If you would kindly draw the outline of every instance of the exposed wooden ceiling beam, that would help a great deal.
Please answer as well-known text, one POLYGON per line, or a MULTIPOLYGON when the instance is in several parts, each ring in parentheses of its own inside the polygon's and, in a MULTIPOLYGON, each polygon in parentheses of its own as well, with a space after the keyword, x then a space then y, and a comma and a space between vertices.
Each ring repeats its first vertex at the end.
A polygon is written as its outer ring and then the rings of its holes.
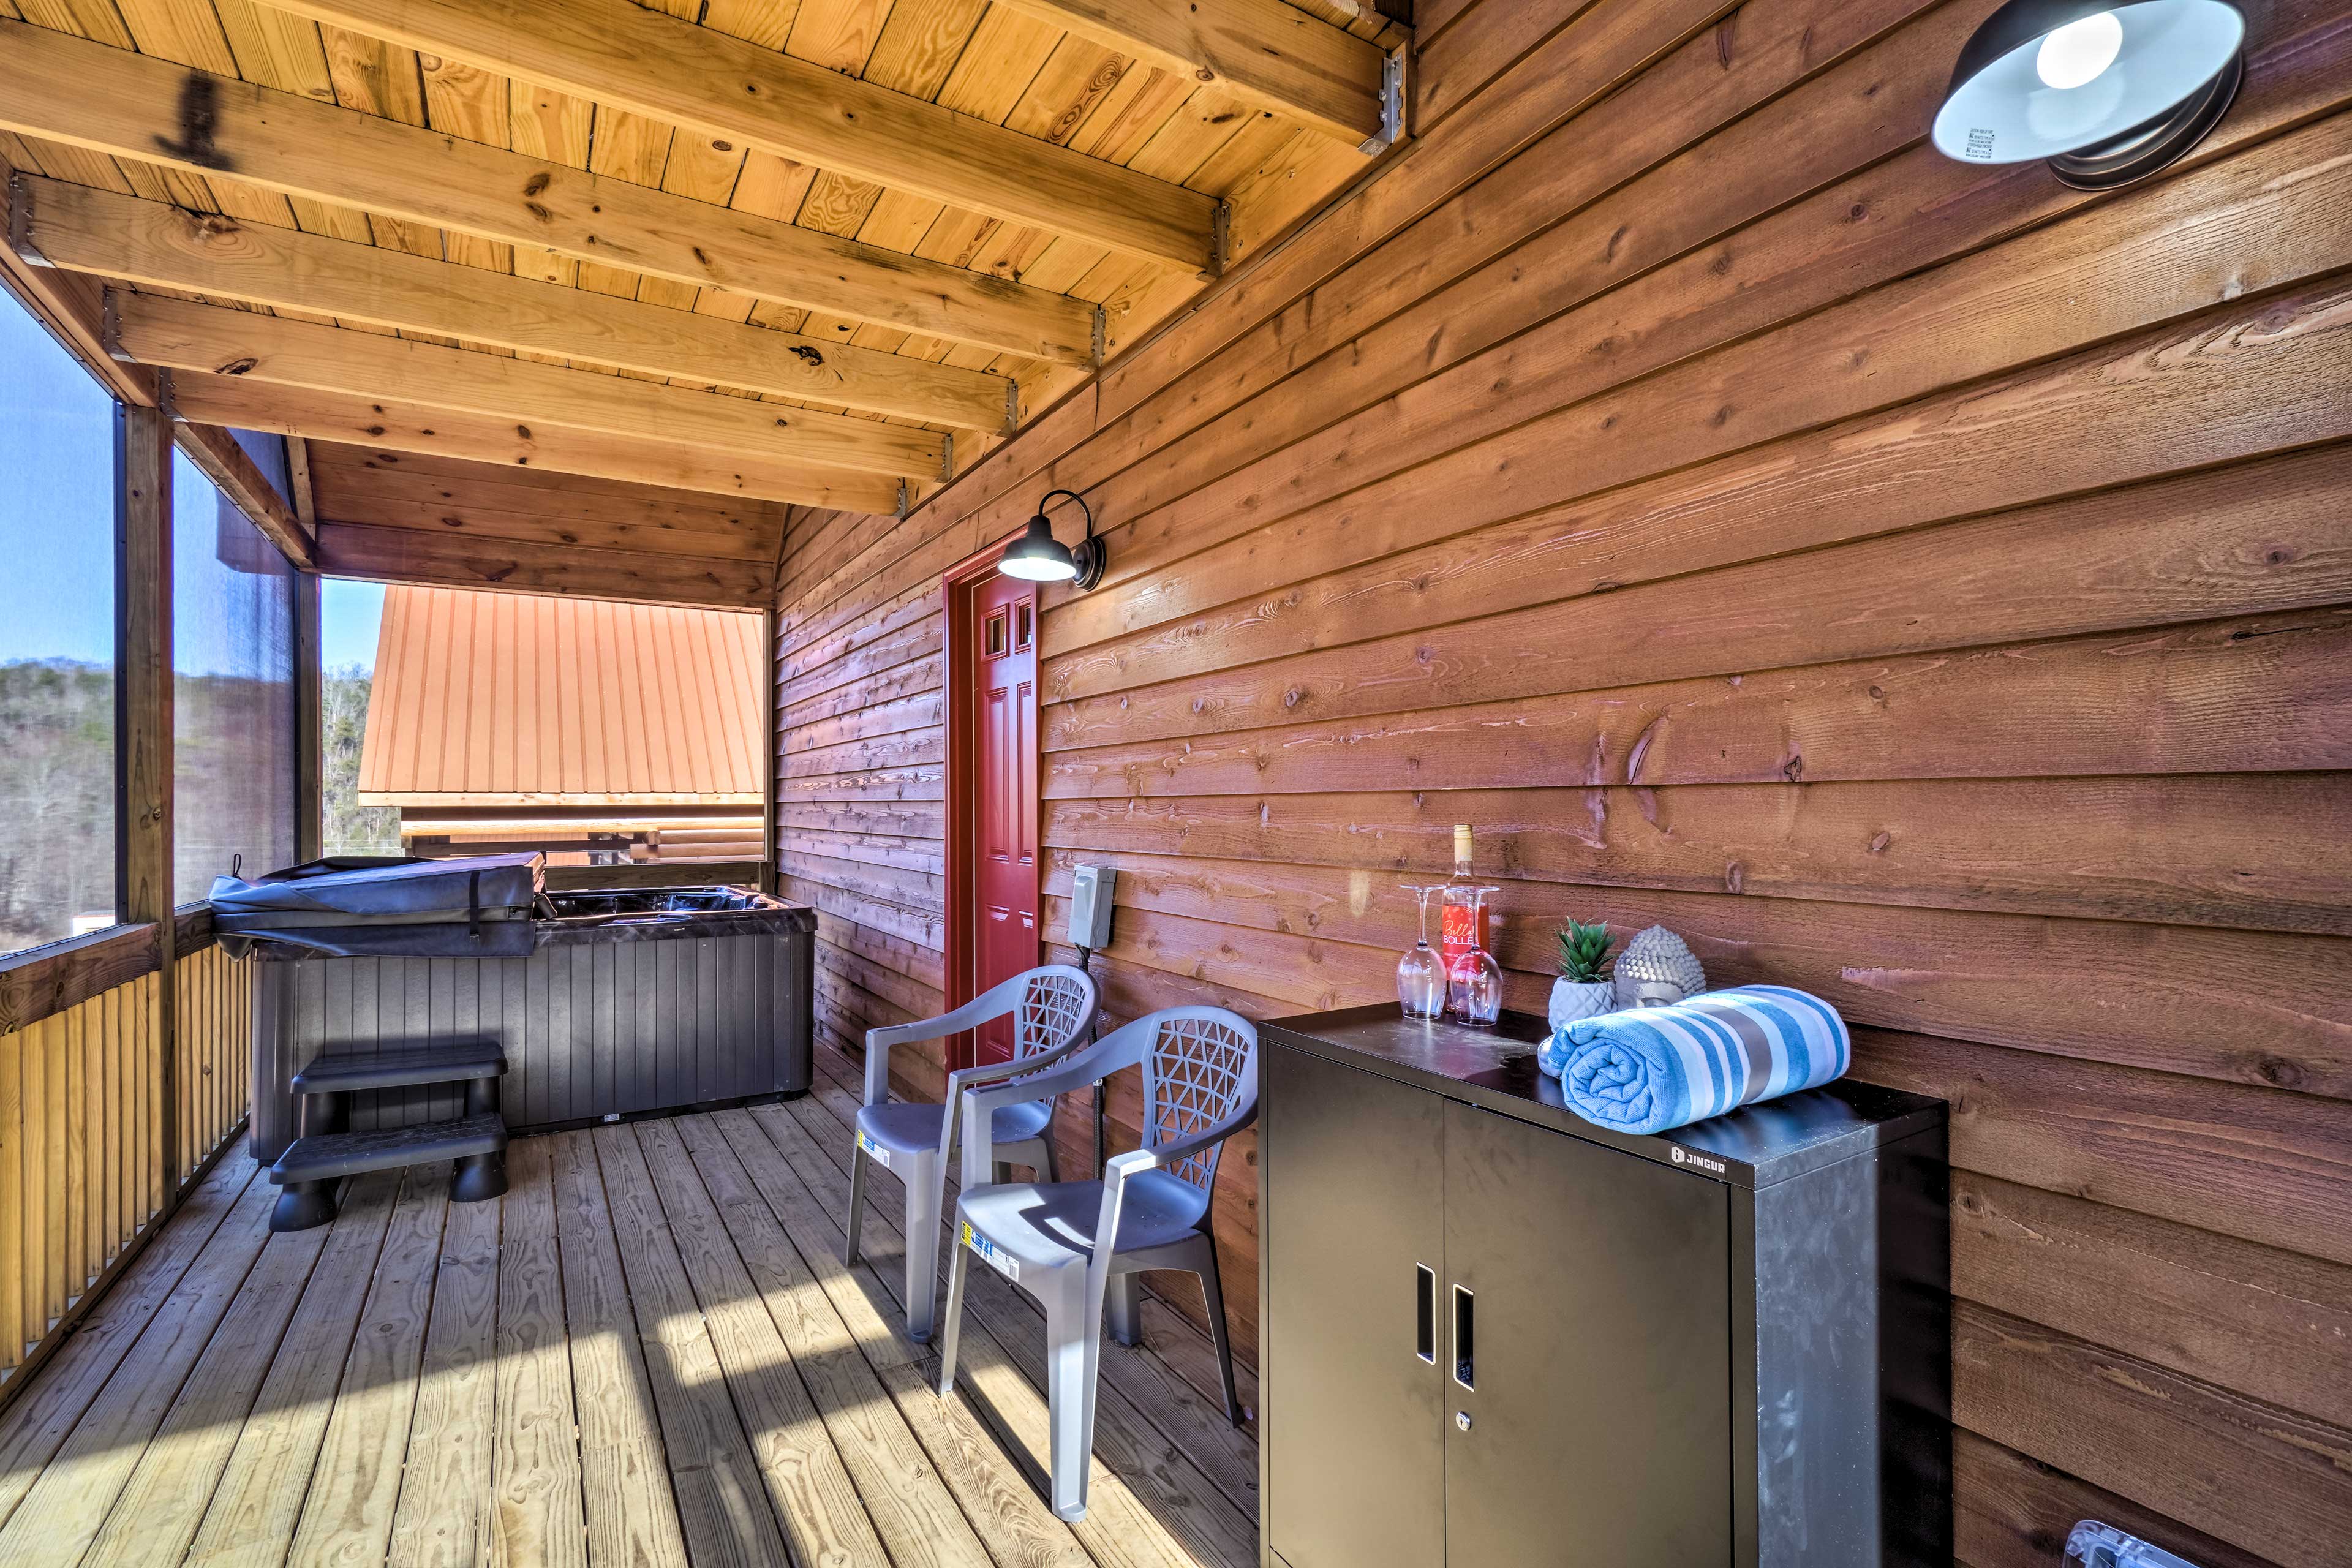
POLYGON ((418 453, 561 473, 581 474, 671 489, 877 514, 897 511, 900 499, 897 483, 876 476, 789 463, 738 458, 652 441, 517 422, 402 403, 271 385, 224 375, 175 377, 171 403, 180 418, 360 446, 373 451, 418 453))
POLYGON ((808 164, 1197 271, 1214 270, 1216 199, 625 0, 279 0, 283 9, 428 53, 446 56, 808 164))
POLYGON ((297 436, 286 436, 285 439, 290 481, 294 490, 293 500, 297 518, 304 528, 314 532, 317 523, 314 497, 314 484, 307 439, 297 436))
MULTIPOLYGON (((104 344, 103 289, 94 279, 36 266, 11 243, 0 239, 0 281, 122 401, 140 407, 155 407, 159 399, 153 372, 113 360, 104 344)), ((210 424, 182 424, 175 443, 299 569, 313 565, 311 535, 287 500, 283 499, 227 430, 210 424)))
POLYGON ((750 457, 807 461, 877 473, 935 480, 946 475, 946 437, 926 429, 804 410, 779 404, 163 297, 111 290, 110 342, 114 353, 150 365, 399 401, 544 426, 606 432, 750 457))
POLYGON ((1005 432, 1012 379, 434 259, 386 248, 185 211, 166 204, 21 174, 12 182, 12 235, 28 259, 74 271, 611 365, 996 433, 1005 432))
POLYGON ((1255 102, 1291 116, 1318 132, 1359 143, 1391 138, 1383 114, 1385 53, 1374 44, 1278 0, 998 0, 1013 9, 1109 46, 1185 79, 1222 84, 1255 102))
POLYGON ((1092 364, 1095 311, 1087 301, 717 205, 147 57, 10 19, 0 19, 0 128, 163 165, 251 182, 276 190, 704 286, 719 288, 903 330, 1070 364, 1092 364))
POLYGON ((320 528, 320 571, 334 575, 394 583, 422 583, 503 591, 727 608, 764 607, 772 590, 767 563, 441 535, 404 528, 353 525, 328 520, 320 528))
POLYGON ((181 424, 176 445, 298 568, 308 570, 316 565, 313 540, 288 499, 282 497, 228 429, 208 425, 181 424))

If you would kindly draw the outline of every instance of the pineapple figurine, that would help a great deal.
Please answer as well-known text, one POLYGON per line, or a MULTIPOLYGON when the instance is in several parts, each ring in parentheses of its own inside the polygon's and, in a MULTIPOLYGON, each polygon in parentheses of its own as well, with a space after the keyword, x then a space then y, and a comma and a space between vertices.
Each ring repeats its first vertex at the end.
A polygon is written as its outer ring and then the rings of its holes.
POLYGON ((1615 1009, 1618 1005, 1612 981, 1612 940, 1606 922, 1585 923, 1571 920, 1559 932, 1559 977, 1552 985, 1547 1016, 1554 1032, 1566 1027, 1569 1024, 1615 1009))

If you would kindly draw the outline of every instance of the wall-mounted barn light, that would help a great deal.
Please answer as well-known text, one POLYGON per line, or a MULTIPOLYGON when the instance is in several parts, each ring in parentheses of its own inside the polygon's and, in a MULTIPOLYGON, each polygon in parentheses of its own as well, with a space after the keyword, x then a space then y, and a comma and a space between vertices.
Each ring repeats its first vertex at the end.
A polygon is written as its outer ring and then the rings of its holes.
POLYGON ((1079 591, 1088 590, 1099 581, 1107 563, 1107 547, 1094 534, 1090 510, 1081 496, 1065 489, 1047 493, 1019 540, 1007 548, 997 565, 1003 574, 1025 580, 1040 582, 1072 582, 1079 591), (1086 538, 1075 548, 1064 546, 1055 540, 1045 509, 1056 498, 1066 496, 1077 502, 1086 519, 1086 538))
POLYGON ((2175 162, 2211 131, 2230 107, 2242 77, 2243 16, 2225 0, 2151 0, 2117 5, 2111 0, 2010 0, 1981 25, 1965 45, 1931 132, 1935 146, 1950 158, 1969 163, 2004 163, 2046 159, 2059 181, 2081 190, 2105 190, 2137 180, 2175 162))

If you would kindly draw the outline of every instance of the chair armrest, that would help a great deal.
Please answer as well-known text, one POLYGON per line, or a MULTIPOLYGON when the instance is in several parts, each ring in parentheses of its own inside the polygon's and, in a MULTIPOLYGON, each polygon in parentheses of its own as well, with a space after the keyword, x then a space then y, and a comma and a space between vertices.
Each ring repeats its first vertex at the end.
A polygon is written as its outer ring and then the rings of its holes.
POLYGON ((1109 1260, 1113 1253, 1127 1184, 1133 1175, 1176 1163, 1249 1126, 1255 1120, 1256 1109, 1255 1100, 1234 1117, 1158 1147, 1127 1152, 1108 1160, 1087 1279, 1088 1313, 1098 1316, 1107 1289, 1109 1260))
POLYGON ((1170 1167, 1250 1126, 1255 1121, 1257 1108, 1254 1100, 1233 1117, 1154 1148, 1129 1151, 1111 1158, 1106 1164, 1106 1183, 1116 1184, 1142 1171, 1170 1167))
MULTIPOLYGON (((964 1092, 976 1086, 1020 1078, 1019 1088, 1030 1089, 1027 1075, 1037 1074, 1088 1043, 1075 1036, 1061 1046, 1028 1058, 980 1065, 952 1071, 948 1079, 940 1149, 941 1169, 945 1170, 955 1143, 964 1092)), ((1047 1098, 1042 1092, 1030 1098, 1047 1098)))
POLYGON ((1094 1043, 1064 1057, 1045 1070, 1013 1081, 963 1089, 961 1097, 963 1123, 961 1184, 966 1191, 991 1184, 992 1174, 992 1110, 1000 1106, 1046 1099, 1098 1082, 1114 1072, 1139 1064, 1150 1047, 1158 1026, 1156 1017, 1145 1017, 1124 1026, 1094 1043))
POLYGON ((1092 1053, 1085 1053, 1019 1080, 964 1089, 960 1096, 967 1115, 983 1115, 1000 1107, 1050 1098, 1070 1090, 1087 1087, 1108 1076, 1116 1067, 1098 1067, 1091 1058, 1092 1053))
POLYGON ((872 1106, 886 1103, 890 1096, 887 1066, 888 1051, 893 1046, 961 1033, 1012 1011, 1018 995, 1000 986, 946 1014, 904 1024, 870 1028, 866 1035, 866 1055, 862 1104, 872 1106))

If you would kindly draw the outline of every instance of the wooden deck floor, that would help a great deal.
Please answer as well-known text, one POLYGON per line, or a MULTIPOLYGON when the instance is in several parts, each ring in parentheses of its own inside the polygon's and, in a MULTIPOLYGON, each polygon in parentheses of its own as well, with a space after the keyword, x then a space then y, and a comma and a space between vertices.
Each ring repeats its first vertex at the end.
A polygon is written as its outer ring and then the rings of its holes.
POLYGON ((1147 1349, 1107 1347, 1091 1516, 1075 1528, 1055 1520, 1039 1494, 1045 1428, 1042 1318, 991 1270, 973 1269, 958 1398, 932 1394, 929 1352, 904 1339, 897 1184, 877 1180, 862 1264, 842 1266, 852 1068, 826 1052, 818 1092, 796 1102, 518 1141, 509 1155, 512 1191, 497 1204, 447 1204, 446 1168, 355 1181, 333 1226, 273 1237, 266 1227, 274 1191, 242 1156, 226 1159, 0 1419, 0 1563, 675 1564, 1251 1565, 1256 1563, 1255 1436, 1224 1425, 1207 1342, 1176 1315, 1150 1303, 1147 1349))

